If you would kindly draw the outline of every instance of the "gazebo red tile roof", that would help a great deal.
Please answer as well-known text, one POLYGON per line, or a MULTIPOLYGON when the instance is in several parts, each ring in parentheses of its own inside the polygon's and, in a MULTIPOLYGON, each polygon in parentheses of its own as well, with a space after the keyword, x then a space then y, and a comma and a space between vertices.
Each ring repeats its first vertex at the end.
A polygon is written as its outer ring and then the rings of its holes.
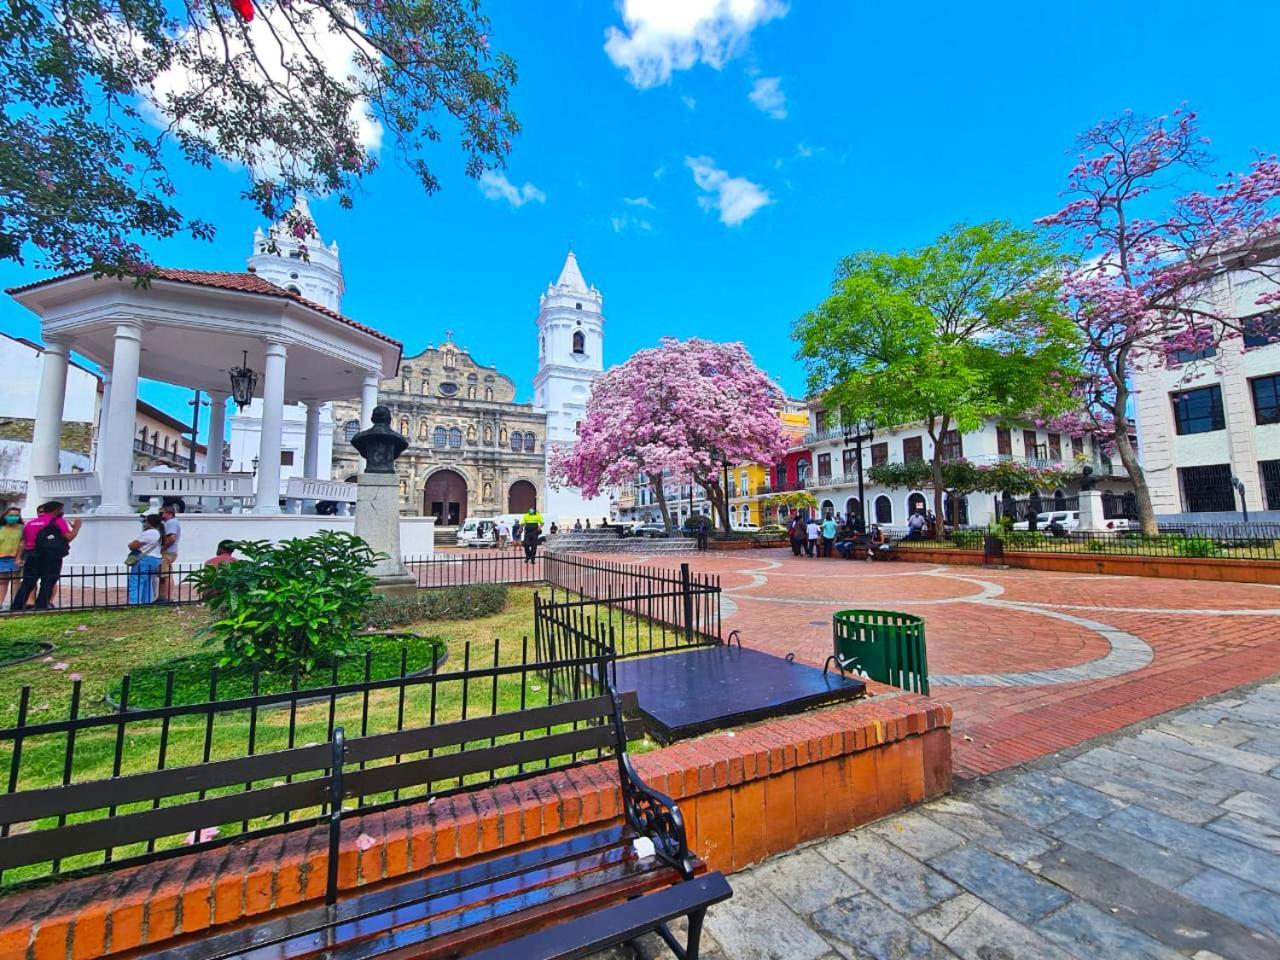
MULTIPOLYGON (((207 271, 162 267, 156 267, 148 276, 148 280, 159 280, 289 299, 317 312, 402 349, 401 342, 309 299, 270 282, 251 272, 207 271)), ((94 273, 91 267, 6 289, 5 293, 12 295, 73 278, 94 273)))

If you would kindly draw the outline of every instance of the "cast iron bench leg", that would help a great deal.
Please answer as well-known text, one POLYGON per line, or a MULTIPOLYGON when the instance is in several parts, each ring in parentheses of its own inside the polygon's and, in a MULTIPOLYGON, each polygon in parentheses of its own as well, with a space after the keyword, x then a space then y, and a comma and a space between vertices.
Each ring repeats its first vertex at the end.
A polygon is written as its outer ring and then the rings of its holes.
POLYGON ((671 932, 668 924, 662 923, 655 930, 676 956, 678 960, 698 960, 700 949, 700 940, 706 908, 702 907, 688 915, 688 931, 685 946, 681 946, 671 932))

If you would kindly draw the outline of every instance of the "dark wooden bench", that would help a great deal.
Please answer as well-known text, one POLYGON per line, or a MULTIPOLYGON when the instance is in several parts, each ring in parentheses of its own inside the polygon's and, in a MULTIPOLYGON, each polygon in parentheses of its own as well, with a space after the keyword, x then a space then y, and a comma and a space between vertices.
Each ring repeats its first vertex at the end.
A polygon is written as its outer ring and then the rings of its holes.
POLYGON ((327 902, 131 955, 168 960, 276 960, 455 957, 576 958, 656 931, 680 958, 696 958, 705 908, 732 895, 727 881, 690 854, 681 812, 670 799, 644 785, 626 753, 627 737, 639 734, 638 721, 625 721, 623 700, 606 684, 596 696, 552 705, 348 740, 338 727, 332 742, 204 764, 0 796, 0 825, 146 803, 146 809, 0 837, 0 869, 170 837, 209 826, 328 805, 327 902), (621 825, 581 831, 541 845, 469 859, 445 869, 351 890, 338 890, 338 858, 345 820, 360 813, 341 809, 344 798, 373 802, 428 783, 439 793, 477 779, 487 784, 532 774, 548 763, 582 755, 608 757, 620 784, 624 816, 621 825), (679 945, 667 924, 680 916, 689 918, 687 944, 679 945))

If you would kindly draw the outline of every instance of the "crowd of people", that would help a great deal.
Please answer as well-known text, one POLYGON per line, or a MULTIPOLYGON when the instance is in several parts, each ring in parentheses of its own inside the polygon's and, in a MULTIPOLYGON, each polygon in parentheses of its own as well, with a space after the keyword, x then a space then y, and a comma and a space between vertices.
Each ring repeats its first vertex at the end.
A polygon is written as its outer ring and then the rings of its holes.
POLYGON ((845 559, 861 558, 870 561, 885 554, 892 546, 884 530, 876 523, 868 528, 863 517, 852 513, 845 515, 835 513, 820 517, 799 512, 788 519, 786 526, 793 555, 815 558, 829 558, 837 555, 845 559))

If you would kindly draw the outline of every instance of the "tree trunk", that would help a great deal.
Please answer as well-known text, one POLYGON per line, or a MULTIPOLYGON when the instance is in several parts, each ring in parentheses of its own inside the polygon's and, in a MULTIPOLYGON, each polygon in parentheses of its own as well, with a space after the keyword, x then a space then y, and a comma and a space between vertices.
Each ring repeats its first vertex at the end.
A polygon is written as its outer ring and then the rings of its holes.
POLYGON ((673 532, 670 516, 666 504, 663 474, 651 472, 647 476, 650 484, 654 491, 660 511, 665 531, 669 537, 673 532))
POLYGON ((941 428, 935 431, 937 425, 934 419, 930 418, 928 425, 929 436, 933 442, 932 458, 930 463, 933 487, 934 510, 936 533, 940 540, 945 522, 944 503, 943 452, 940 439, 946 434, 949 423, 949 415, 942 417, 941 428))
POLYGON ((1133 485, 1140 526, 1144 536, 1159 536, 1159 531, 1148 485, 1135 451, 1126 431, 1117 430, 1114 438, 1116 449, 1133 485))
POLYGON ((731 532, 726 491, 722 489, 720 483, 716 480, 698 480, 699 485, 703 487, 712 503, 715 510, 719 513, 723 531, 727 537, 731 532))

